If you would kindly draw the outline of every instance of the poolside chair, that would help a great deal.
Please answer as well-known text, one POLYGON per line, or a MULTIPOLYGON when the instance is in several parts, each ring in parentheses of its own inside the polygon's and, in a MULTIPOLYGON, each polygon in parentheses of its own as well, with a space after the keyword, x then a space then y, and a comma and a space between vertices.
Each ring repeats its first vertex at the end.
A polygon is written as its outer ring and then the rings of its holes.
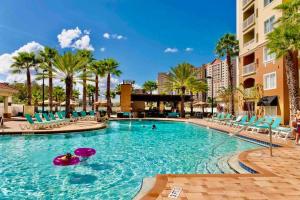
MULTIPOLYGON (((272 117, 267 117, 265 121, 261 124, 256 125, 254 129, 252 129, 252 132, 256 131, 257 133, 262 131, 265 130, 269 130, 269 124, 271 124, 271 129, 275 129, 274 130, 278 128, 282 120, 280 117, 276 117, 274 121, 273 121, 272 117)), ((269 134, 271 134, 270 132, 269 134)))
POLYGON ((292 129, 290 128, 283 127, 279 127, 273 130, 272 128, 272 132, 275 133, 275 137, 280 138, 282 138, 286 140, 292 135, 292 129))
POLYGON ((238 115, 240 116, 236 117, 236 119, 232 119, 226 122, 225 125, 232 126, 234 122, 235 123, 236 123, 240 122, 243 117, 243 115, 238 115))
POLYGON ((34 116, 37 122, 45 124, 45 126, 51 127, 49 128, 57 127, 57 124, 53 122, 47 121, 43 121, 39 113, 35 113, 34 116))
POLYGON ((69 123, 71 121, 67 119, 62 119, 58 118, 58 120, 52 112, 50 112, 49 115, 50 119, 54 121, 60 122, 60 124, 65 125, 69 123))
POLYGON ((82 117, 87 120, 95 120, 95 116, 87 115, 88 114, 84 111, 79 112, 81 113, 81 117, 82 117))
POLYGON ((212 118, 212 122, 214 122, 222 120, 225 118, 225 114, 223 113, 222 112, 219 116, 218 114, 216 118, 212 118))
POLYGON ((50 118, 48 114, 44 113, 42 114, 44 118, 46 121, 51 123, 52 121, 52 123, 57 125, 58 128, 60 125, 64 125, 63 124, 61 120, 57 120, 55 119, 53 120, 54 119, 50 118))
POLYGON ((171 112, 167 114, 167 118, 178 118, 180 116, 179 113, 175 112, 171 112))
POLYGON ((210 118, 207 119, 207 121, 211 121, 211 122, 215 120, 220 118, 222 114, 223 113, 217 113, 215 114, 210 118))
POLYGON ((77 112, 75 111, 73 111, 72 114, 72 119, 76 120, 80 120, 84 118, 80 116, 79 116, 77 112))
POLYGON ((248 120, 248 116, 246 115, 244 116, 243 116, 241 120, 238 122, 234 122, 232 125, 232 126, 237 128, 239 125, 244 123, 248 120))
POLYGON ((56 114, 60 120, 64 120, 68 123, 77 121, 77 119, 70 118, 66 118, 65 115, 66 117, 65 112, 62 112, 60 111, 56 113, 56 114))
POLYGON ((245 127, 249 126, 254 125, 255 122, 257 117, 256 116, 252 116, 248 122, 247 121, 239 124, 238 127, 245 127))
POLYGON ((43 129, 48 128, 48 125, 46 125, 43 123, 35 122, 29 114, 25 114, 26 121, 29 123, 27 125, 23 125, 19 124, 19 125, 22 130, 29 129, 41 129, 41 128, 43 129))
POLYGON ((219 120, 220 123, 221 121, 221 124, 227 124, 225 123, 231 120, 232 120, 232 116, 229 112, 226 116, 227 117, 223 117, 225 118, 219 120))

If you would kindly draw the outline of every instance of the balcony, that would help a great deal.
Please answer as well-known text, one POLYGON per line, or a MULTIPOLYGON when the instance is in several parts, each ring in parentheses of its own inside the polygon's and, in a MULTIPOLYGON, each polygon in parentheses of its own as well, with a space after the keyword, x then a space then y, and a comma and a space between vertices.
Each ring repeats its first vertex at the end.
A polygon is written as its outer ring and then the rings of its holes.
POLYGON ((243 21, 243 30, 247 29, 248 28, 254 24, 255 20, 255 16, 253 13, 252 15, 247 18, 247 19, 243 21))
POLYGON ((248 5, 250 4, 248 3, 255 1, 253 0, 243 0, 243 8, 244 8, 248 5))
POLYGON ((253 39, 252 39, 249 41, 244 43, 244 47, 246 47, 254 43, 255 41, 254 37, 253 39))
POLYGON ((249 75, 256 72, 256 70, 255 63, 250 63, 250 64, 243 66, 243 76, 249 75))

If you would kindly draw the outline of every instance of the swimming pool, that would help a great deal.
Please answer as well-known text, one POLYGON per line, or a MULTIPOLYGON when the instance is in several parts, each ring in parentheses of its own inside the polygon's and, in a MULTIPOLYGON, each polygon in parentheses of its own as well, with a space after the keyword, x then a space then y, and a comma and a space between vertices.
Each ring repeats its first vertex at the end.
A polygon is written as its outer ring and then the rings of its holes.
POLYGON ((1 156, 0 173, 0 199, 109 199, 132 199, 138 191, 143 177, 152 177, 158 174, 167 174, 223 173, 215 164, 222 157, 235 152, 259 147, 258 145, 241 140, 216 131, 188 123, 144 120, 138 121, 111 121, 107 129, 82 133, 46 135, 10 136, 0 136, 0 152, 1 156), (97 149, 97 154, 84 163, 74 166, 63 167, 53 166, 52 161, 54 157, 63 153, 72 152, 79 147, 91 147, 97 149), (156 131, 151 129, 154 123, 157 127, 156 131))

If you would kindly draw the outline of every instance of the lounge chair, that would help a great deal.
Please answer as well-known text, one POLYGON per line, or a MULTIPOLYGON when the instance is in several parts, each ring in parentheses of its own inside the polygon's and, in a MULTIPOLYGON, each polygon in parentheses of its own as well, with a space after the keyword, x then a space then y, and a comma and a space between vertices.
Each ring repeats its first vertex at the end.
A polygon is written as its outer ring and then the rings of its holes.
MULTIPOLYGON (((252 129, 252 132, 257 131, 255 132, 259 132, 265 130, 269 130, 269 127, 271 123, 271 129, 275 129, 274 130, 278 128, 282 120, 282 119, 278 117, 277 116, 273 122, 273 119, 271 117, 267 117, 265 121, 263 123, 256 125, 254 129, 252 129)), ((270 132, 269 134, 271 134, 270 132)))
POLYGON ((85 119, 83 117, 79 116, 77 112, 75 111, 73 111, 72 114, 72 119, 77 120, 85 119))
POLYGON ((48 122, 53 122, 51 123, 57 124, 57 126, 63 125, 64 124, 61 120, 57 120, 49 117, 49 115, 45 113, 43 113, 43 115, 44 119, 48 122))
POLYGON ((95 116, 90 115, 86 115, 88 114, 84 111, 79 112, 81 113, 81 117, 85 118, 83 119, 91 120, 95 120, 95 116))
POLYGON ((64 118, 60 119, 60 118, 57 119, 54 114, 50 112, 49 115, 50 119, 54 121, 57 121, 64 125, 69 123, 71 121, 68 119, 62 119, 64 118))
POLYGON ((238 126, 241 127, 245 127, 249 126, 254 125, 255 122, 257 118, 256 116, 252 116, 248 122, 244 122, 239 124, 238 126))
POLYGON ((217 116, 216 118, 212 118, 212 122, 214 122, 222 120, 225 118, 225 114, 223 113, 222 113, 218 115, 217 116))
POLYGON ((228 121, 232 120, 232 115, 228 113, 223 119, 217 120, 220 122, 222 123, 220 124, 224 124, 228 121))
POLYGON ((236 117, 236 119, 233 119, 226 122, 225 125, 232 126, 234 122, 235 123, 236 123, 240 122, 243 117, 243 115, 238 115, 240 116, 236 117))
POLYGON ((175 112, 171 112, 167 114, 167 118, 178 118, 180 116, 179 113, 175 112))
POLYGON ((77 121, 78 120, 72 118, 68 118, 64 117, 66 116, 65 112, 60 111, 56 113, 56 114, 60 120, 64 120, 68 123, 77 121))
POLYGON ((131 118, 132 117, 131 112, 123 112, 123 117, 126 118, 131 118))
POLYGON ((282 138, 286 140, 292 135, 292 129, 290 128, 283 127, 279 127, 273 130, 272 128, 272 132, 275 133, 275 137, 280 138, 282 138))
POLYGON ((37 122, 45 124, 46 127, 48 125, 50 128, 57 127, 57 123, 49 121, 43 121, 39 113, 35 113, 34 116, 37 121, 37 122))
POLYGON ((248 116, 246 115, 244 116, 243 116, 241 120, 239 122, 235 122, 231 125, 234 127, 239 127, 239 125, 244 123, 247 122, 248 118, 248 116))
POLYGON ((19 125, 22 130, 29 129, 39 129, 43 128, 41 129, 49 128, 49 126, 43 123, 35 122, 29 114, 25 114, 25 117, 28 123, 27 125, 21 125, 21 124, 19 125))

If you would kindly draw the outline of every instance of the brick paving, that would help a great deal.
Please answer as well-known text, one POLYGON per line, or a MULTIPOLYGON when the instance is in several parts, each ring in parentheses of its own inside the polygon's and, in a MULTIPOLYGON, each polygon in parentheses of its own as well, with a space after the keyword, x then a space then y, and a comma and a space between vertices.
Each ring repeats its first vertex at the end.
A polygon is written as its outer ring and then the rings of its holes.
MULTIPOLYGON (((264 199, 276 200, 280 199, 291 200, 300 200, 300 146, 295 146, 291 140, 286 141, 282 139, 274 139, 274 142, 285 147, 274 148, 273 153, 273 157, 271 157, 267 148, 263 148, 242 152, 239 156, 239 161, 250 167, 260 173, 254 174, 232 174, 209 175, 205 174, 183 175, 157 175, 156 180, 156 184, 148 194, 141 199, 145 200, 151 199, 162 200, 170 199, 167 197, 173 187, 182 187, 182 191, 178 199, 183 200, 199 200, 203 199, 214 200, 249 200, 264 199)), ((207 126, 228 132, 232 132, 236 131, 231 128, 197 119, 190 119, 185 121, 207 126)), ((242 135, 264 141, 269 141, 269 136, 262 134, 254 134, 244 131, 240 134, 242 135)))

